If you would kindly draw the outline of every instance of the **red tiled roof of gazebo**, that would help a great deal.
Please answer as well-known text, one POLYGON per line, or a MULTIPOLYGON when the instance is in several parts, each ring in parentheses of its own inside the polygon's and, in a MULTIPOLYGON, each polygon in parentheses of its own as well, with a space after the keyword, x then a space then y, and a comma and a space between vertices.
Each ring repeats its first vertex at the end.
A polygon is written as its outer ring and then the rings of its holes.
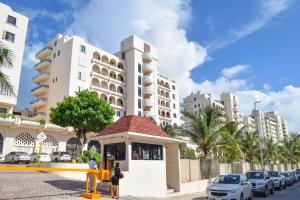
POLYGON ((147 118, 133 115, 129 115, 121 118, 117 121, 100 132, 97 136, 101 136, 119 133, 124 132, 133 132, 162 137, 169 137, 167 133, 165 133, 162 129, 147 118))

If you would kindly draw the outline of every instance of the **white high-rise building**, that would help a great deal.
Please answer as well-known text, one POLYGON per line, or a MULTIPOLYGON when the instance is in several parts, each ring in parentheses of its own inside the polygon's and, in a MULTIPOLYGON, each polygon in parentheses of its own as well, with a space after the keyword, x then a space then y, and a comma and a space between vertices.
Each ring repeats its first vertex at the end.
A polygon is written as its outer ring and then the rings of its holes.
POLYGON ((48 119, 49 115, 49 108, 56 106, 57 102, 62 101, 64 97, 74 95, 76 91, 87 89, 97 92, 99 97, 109 102, 112 107, 116 110, 115 120, 123 116, 130 115, 137 115, 141 116, 152 117, 156 122, 160 123, 176 125, 180 125, 180 116, 177 92, 175 82, 158 74, 157 67, 159 61, 157 49, 147 42, 136 36, 131 36, 121 41, 121 46, 120 51, 115 54, 111 54, 92 45, 87 42, 82 38, 75 36, 69 37, 58 34, 55 38, 48 42, 42 50, 35 55, 41 61, 33 68, 39 73, 32 79, 38 86, 32 90, 32 94, 38 98, 30 104, 36 111, 35 119, 44 118, 48 119))
POLYGON ((285 137, 289 135, 288 126, 287 121, 282 118, 275 112, 274 111, 270 112, 264 112, 257 110, 255 115, 256 125, 260 137, 263 137, 272 138, 274 142, 278 142, 282 141, 285 137))
POLYGON ((234 95, 231 93, 222 93, 220 96, 221 101, 224 106, 225 110, 225 112, 229 121, 234 121, 240 124, 244 123, 243 122, 243 115, 239 112, 238 105, 238 98, 234 95))
POLYGON ((8 6, 0 2, 0 30, 1 34, 0 43, 13 52, 14 56, 13 59, 13 63, 11 67, 5 65, 1 66, 1 72, 8 76, 11 84, 13 86, 15 95, 9 92, 5 86, 0 86, 0 113, 8 113, 12 114, 14 105, 16 105, 19 86, 20 75, 24 49, 26 34, 27 32, 28 18, 14 11, 8 6))

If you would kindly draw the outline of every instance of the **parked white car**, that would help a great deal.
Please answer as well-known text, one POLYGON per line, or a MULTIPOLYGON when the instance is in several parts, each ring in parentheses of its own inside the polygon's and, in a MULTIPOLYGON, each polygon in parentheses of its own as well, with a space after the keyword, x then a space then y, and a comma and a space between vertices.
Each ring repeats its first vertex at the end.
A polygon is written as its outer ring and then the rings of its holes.
POLYGON ((206 194, 206 199, 212 200, 211 199, 217 200, 226 199, 232 199, 243 200, 248 199, 252 200, 253 199, 252 188, 251 183, 247 181, 247 177, 242 174, 230 174, 226 175, 220 175, 214 179, 212 183, 207 187, 206 194))
POLYGON ((3 162, 5 162, 5 155, 4 154, 0 154, 0 163, 3 162))
POLYGON ((285 176, 280 173, 277 171, 270 171, 271 179, 272 181, 273 179, 274 187, 275 188, 281 190, 286 188, 286 183, 285 176))
MULTIPOLYGON (((40 156, 40 162, 50 162, 51 160, 50 155, 45 153, 41 153, 40 156)), ((32 153, 30 156, 31 163, 32 162, 37 162, 38 160, 38 153, 32 153)))
POLYGON ((71 155, 67 152, 53 152, 51 155, 51 160, 56 162, 63 161, 71 161, 71 155))
POLYGON ((24 163, 28 164, 30 161, 30 156, 25 152, 11 152, 5 156, 5 162, 12 163, 12 164, 19 163, 24 163))

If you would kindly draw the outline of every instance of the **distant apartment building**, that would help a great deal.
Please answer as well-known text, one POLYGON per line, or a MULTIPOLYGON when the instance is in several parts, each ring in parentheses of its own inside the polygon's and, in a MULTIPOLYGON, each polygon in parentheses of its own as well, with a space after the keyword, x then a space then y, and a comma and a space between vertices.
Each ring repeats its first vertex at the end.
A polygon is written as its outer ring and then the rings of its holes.
POLYGON ((252 117, 247 116, 243 116, 243 125, 244 125, 246 130, 250 132, 252 132, 256 131, 256 126, 255 119, 252 117))
POLYGON ((275 112, 274 111, 270 112, 263 112, 259 110, 256 110, 256 112, 253 111, 253 115, 255 112, 255 116, 257 129, 260 136, 263 137, 272 138, 274 142, 278 142, 282 141, 285 137, 289 135, 289 133, 287 121, 280 116, 275 112))
POLYGON ((222 93, 220 96, 220 100, 213 100, 211 95, 199 92, 195 93, 191 93, 190 95, 183 99, 183 108, 188 111, 195 113, 197 113, 198 112, 200 108, 204 109, 208 107, 214 108, 218 108, 223 111, 228 120, 228 121, 232 122, 233 121, 239 123, 237 124, 242 124, 243 122, 243 115, 239 112, 238 107, 238 102, 237 97, 230 93, 222 93))
POLYGON ((19 87, 19 83, 23 56, 26 34, 27 32, 28 18, 14 11, 8 6, 0 2, 0 30, 1 34, 0 43, 5 47, 12 51, 14 53, 12 66, 2 65, 0 70, 9 78, 10 82, 14 89, 14 94, 9 91, 4 85, 0 85, 0 113, 6 113, 13 114, 13 107, 16 106, 19 87))
POLYGON ((100 98, 106 101, 115 109, 116 113, 115 120, 128 115, 136 115, 140 116, 151 117, 158 123, 180 125, 180 116, 177 89, 174 81, 170 79, 158 74, 157 67, 159 61, 157 49, 147 42, 136 36, 131 36, 121 41, 120 51, 114 54, 109 53, 94 46, 77 36, 68 37, 58 34, 55 38, 48 42, 42 50, 35 55, 41 61, 33 67, 39 73, 33 78, 33 82, 37 84, 36 88, 32 89, 32 95, 38 97, 31 104, 32 108, 36 110, 34 118, 39 119, 43 118, 48 119, 49 115, 49 109, 53 107, 65 97, 75 95, 76 91, 87 89, 95 91, 100 98))

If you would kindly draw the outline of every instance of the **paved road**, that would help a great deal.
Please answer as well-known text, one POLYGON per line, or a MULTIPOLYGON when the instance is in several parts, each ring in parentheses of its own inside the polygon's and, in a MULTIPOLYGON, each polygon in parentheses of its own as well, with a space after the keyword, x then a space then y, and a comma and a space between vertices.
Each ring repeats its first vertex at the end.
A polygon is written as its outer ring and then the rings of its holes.
MULTIPOLYGON (((55 200, 66 199, 83 200, 83 198, 80 198, 80 194, 84 191, 85 182, 64 179, 49 173, 35 172, 18 172, 0 171, 0 200, 55 200)), ((255 197, 255 200, 300 200, 300 182, 292 187, 282 191, 276 191, 274 195, 272 195, 267 198, 259 197, 255 197)), ((125 197, 119 199, 121 200, 204 200, 203 195, 201 194, 191 194, 189 195, 179 196, 175 196, 167 198, 147 198, 125 197)), ((107 191, 103 190, 100 192, 105 196, 101 199, 105 200, 112 199, 107 195, 107 191)))
POLYGON ((271 195, 266 198, 262 197, 256 197, 253 199, 258 200, 300 200, 300 183, 298 183, 291 187, 289 187, 285 190, 279 191, 275 191, 275 194, 271 195))

